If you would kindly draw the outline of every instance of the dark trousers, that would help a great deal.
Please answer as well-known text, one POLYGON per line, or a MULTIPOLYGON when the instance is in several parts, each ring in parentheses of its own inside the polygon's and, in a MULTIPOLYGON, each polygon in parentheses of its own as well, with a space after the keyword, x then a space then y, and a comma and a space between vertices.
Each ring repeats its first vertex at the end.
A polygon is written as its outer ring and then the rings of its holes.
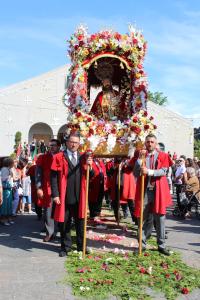
POLYGON ((80 219, 78 216, 78 212, 79 208, 78 209, 78 204, 67 204, 66 207, 65 215, 65 219, 64 223, 60 223, 60 227, 61 243, 61 249, 65 251, 66 250, 70 250, 72 246, 71 231, 71 226, 72 216, 75 222, 76 236, 77 251, 82 251, 83 247, 83 243, 84 223, 84 219, 80 219))
POLYGON ((127 202, 128 203, 122 204, 121 205, 123 212, 123 213, 125 217, 128 213, 128 209, 129 207, 129 211, 133 222, 137 221, 136 220, 136 218, 134 216, 134 201, 133 201, 130 199, 128 199, 127 202))
POLYGON ((43 219, 42 218, 42 207, 38 206, 35 202, 35 211, 39 220, 43 219))
POLYGON ((177 204, 180 210, 181 210, 181 203, 180 198, 180 194, 182 190, 182 185, 178 185, 177 183, 176 188, 177 202, 177 204))
POLYGON ((142 245, 145 249, 146 247, 146 243, 147 239, 151 237, 153 226, 153 222, 154 220, 156 225, 157 241, 158 247, 164 249, 165 247, 165 215, 156 214, 152 213, 152 208, 154 201, 155 196, 155 192, 150 190, 146 190, 144 200, 143 222, 142 239, 142 245))
POLYGON ((103 200, 104 196, 104 186, 102 183, 100 186, 98 197, 96 202, 91 202, 89 201, 90 218, 93 218, 97 216, 100 216, 101 211, 102 207, 103 200))

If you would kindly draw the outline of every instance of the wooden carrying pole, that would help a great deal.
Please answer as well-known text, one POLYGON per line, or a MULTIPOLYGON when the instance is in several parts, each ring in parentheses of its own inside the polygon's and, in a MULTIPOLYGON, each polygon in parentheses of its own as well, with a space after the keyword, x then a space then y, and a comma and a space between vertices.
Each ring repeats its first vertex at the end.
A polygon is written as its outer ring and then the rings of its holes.
POLYGON ((83 244, 83 259, 85 258, 86 250, 86 243, 87 227, 87 219, 88 203, 88 198, 89 182, 89 174, 90 166, 88 165, 87 164, 86 180, 86 189, 85 206, 85 210, 84 223, 84 227, 83 244))
POLYGON ((118 186, 117 193, 117 223, 119 226, 120 220, 120 195, 121 179, 121 163, 119 163, 118 170, 118 181, 117 188, 118 186))
MULTIPOLYGON (((140 214, 139 231, 139 256, 141 256, 142 252, 142 236, 143 220, 143 214, 144 198, 144 175, 141 175, 141 183, 140 200, 140 214)), ((140 166, 144 166, 145 160, 144 155, 142 158, 142 165, 140 166)))

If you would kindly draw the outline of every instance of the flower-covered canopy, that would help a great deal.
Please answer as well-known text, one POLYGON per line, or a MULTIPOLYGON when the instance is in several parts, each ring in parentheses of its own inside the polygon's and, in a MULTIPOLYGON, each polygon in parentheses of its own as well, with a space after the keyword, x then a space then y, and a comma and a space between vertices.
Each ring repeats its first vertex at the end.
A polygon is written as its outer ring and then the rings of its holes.
POLYGON ((104 30, 90 35, 85 27, 81 25, 77 29, 68 42, 69 42, 69 53, 72 63, 70 71, 70 78, 64 98, 69 113, 68 124, 69 131, 74 130, 80 130, 82 144, 87 144, 90 140, 90 149, 95 150, 100 143, 107 143, 107 152, 111 153, 117 141, 122 146, 128 144, 137 137, 144 138, 146 134, 154 130, 155 126, 152 122, 153 117, 149 118, 146 111, 147 91, 147 80, 146 75, 143 69, 143 62, 147 48, 147 44, 141 32, 129 24, 129 34, 123 34, 110 30, 104 30), (109 121, 97 118, 94 114, 90 113, 92 103, 90 103, 90 93, 89 89, 92 84, 98 85, 103 75, 109 76, 112 72, 114 82, 119 86, 119 95, 129 108, 121 113, 124 114, 123 120, 115 119, 109 121))

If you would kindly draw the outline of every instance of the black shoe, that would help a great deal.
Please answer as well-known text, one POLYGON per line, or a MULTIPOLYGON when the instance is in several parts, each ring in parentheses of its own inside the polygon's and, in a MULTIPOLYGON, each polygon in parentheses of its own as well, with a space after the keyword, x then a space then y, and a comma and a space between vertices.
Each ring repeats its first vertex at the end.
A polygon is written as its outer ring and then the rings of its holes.
POLYGON ((66 251, 62 250, 59 252, 59 257, 63 257, 67 256, 67 255, 66 251))
POLYGON ((163 248, 158 248, 158 251, 162 254, 168 256, 170 256, 170 253, 167 249, 163 248))
POLYGON ((73 250, 70 248, 68 248, 65 250, 66 254, 67 256, 68 254, 69 253, 73 250))

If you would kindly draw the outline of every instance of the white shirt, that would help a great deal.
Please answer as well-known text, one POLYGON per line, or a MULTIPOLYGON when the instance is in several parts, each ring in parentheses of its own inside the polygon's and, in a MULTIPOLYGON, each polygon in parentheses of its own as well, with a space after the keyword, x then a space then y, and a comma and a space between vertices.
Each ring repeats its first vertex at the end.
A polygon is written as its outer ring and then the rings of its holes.
POLYGON ((25 196, 30 196, 31 194, 31 183, 30 176, 26 176, 22 178, 22 182, 23 194, 25 196))
MULTIPOLYGON (((186 172, 186 168, 185 165, 180 165, 177 169, 175 173, 175 177, 177 177, 184 174, 186 172)), ((177 179, 176 182, 176 184, 182 184, 182 182, 183 184, 182 179, 177 179)))
POLYGON ((67 153, 70 160, 71 162, 72 160, 73 155, 76 159, 76 162, 78 162, 77 151, 75 152, 71 152, 71 151, 67 149, 67 153))

